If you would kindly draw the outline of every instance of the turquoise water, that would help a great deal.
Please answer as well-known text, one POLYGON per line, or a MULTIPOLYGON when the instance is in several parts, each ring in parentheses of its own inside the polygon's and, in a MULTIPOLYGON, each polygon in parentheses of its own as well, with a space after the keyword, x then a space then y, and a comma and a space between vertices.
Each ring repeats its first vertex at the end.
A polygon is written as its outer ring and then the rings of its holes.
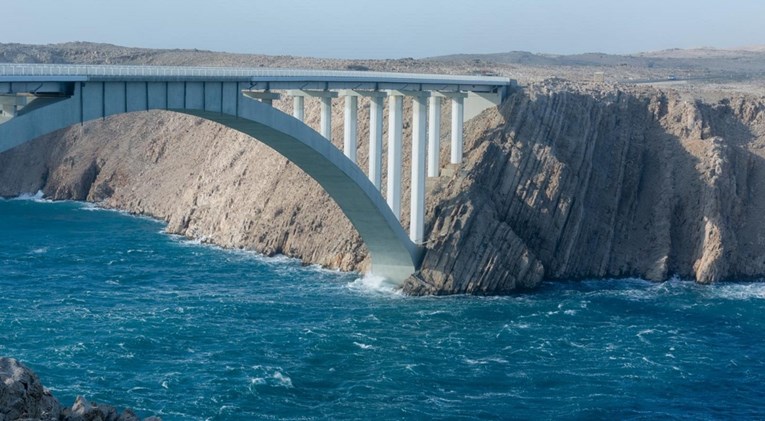
POLYGON ((637 280, 548 283, 534 293, 494 298, 458 297, 436 298, 401 297, 377 280, 306 267, 291 259, 266 259, 251 253, 221 250, 160 233, 161 223, 73 203, 40 203, 29 200, 0 200, 0 355, 13 356, 29 364, 62 402, 71 404, 76 395, 138 410, 140 416, 159 415, 165 420, 316 419, 506 419, 736 419, 765 417, 765 311, 765 284, 741 283, 704 287, 680 280, 657 284, 637 280))

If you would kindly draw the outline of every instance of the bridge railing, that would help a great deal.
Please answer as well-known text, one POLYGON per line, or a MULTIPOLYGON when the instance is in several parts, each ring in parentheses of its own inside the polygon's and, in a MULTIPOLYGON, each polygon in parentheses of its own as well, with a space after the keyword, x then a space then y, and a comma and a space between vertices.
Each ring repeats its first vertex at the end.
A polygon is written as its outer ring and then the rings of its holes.
POLYGON ((431 74, 328 70, 225 67, 194 67, 172 66, 124 65, 37 64, 0 63, 0 77, 15 77, 34 76, 38 77, 77 76, 99 79, 120 79, 133 78, 145 80, 214 79, 238 80, 242 81, 281 80, 328 81, 334 80, 367 82, 384 81, 407 83, 437 83, 490 86, 504 86, 511 83, 510 79, 501 77, 431 74))

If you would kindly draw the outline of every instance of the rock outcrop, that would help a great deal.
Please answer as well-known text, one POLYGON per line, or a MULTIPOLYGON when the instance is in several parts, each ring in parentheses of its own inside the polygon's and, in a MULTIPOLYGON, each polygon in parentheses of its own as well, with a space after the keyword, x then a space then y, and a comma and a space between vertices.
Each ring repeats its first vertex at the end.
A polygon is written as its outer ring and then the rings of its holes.
MULTIPOLYGON (((36 374, 22 363, 12 358, 0 357, 0 421, 126 421, 141 421, 131 409, 125 409, 121 414, 112 406, 88 402, 84 397, 78 397, 71 408, 62 407, 58 401, 42 384, 36 374)), ((156 417, 149 417, 143 421, 162 421, 156 417)))
POLYGON ((534 285, 541 279, 565 279, 636 276, 659 281, 674 275, 706 283, 724 279, 765 276, 765 187, 765 101, 756 98, 736 97, 712 105, 683 98, 671 91, 591 89, 554 80, 514 95, 500 109, 487 112, 481 118, 484 134, 470 137, 469 156, 461 174, 445 183, 446 196, 429 211, 432 226, 429 249, 420 273, 410 279, 404 289, 414 294, 467 293, 499 293, 534 285))

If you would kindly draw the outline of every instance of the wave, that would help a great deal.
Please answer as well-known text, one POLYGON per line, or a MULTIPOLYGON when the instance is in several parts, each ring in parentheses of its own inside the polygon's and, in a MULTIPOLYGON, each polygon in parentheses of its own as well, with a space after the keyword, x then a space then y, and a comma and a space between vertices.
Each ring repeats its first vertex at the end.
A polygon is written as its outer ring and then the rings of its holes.
POLYGON ((717 298, 731 300, 740 300, 765 299, 765 283, 753 283, 722 283, 711 286, 708 292, 709 298, 717 298))
POLYGON ((395 296, 403 296, 397 285, 383 277, 369 273, 365 273, 362 277, 357 278, 346 285, 346 287, 352 291, 365 294, 395 296))
POLYGON ((41 203, 49 203, 53 201, 44 198, 44 194, 41 189, 34 193, 23 193, 16 197, 8 199, 10 200, 19 201, 31 201, 41 203))

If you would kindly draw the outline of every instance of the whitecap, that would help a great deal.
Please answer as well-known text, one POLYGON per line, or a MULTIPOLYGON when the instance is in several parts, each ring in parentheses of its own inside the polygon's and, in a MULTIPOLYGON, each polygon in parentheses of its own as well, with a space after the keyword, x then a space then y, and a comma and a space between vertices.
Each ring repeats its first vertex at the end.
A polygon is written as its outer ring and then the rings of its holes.
POLYGON ((509 362, 505 359, 500 357, 487 357, 485 358, 473 359, 467 358, 463 358, 463 361, 470 365, 486 365, 491 363, 500 364, 506 364, 509 362))
POLYGON ((651 342, 645 338, 644 339, 644 335, 651 334, 655 332, 653 329, 646 329, 637 333, 636 336, 643 342, 647 344, 651 344, 651 342))
POLYGON ((293 384, 292 383, 291 378, 283 374, 279 371, 277 371, 273 374, 272 378, 277 381, 277 386, 288 388, 293 388, 293 384))
POLYGON ((42 190, 38 190, 35 194, 29 193, 23 193, 16 197, 9 200, 27 201, 40 202, 48 203, 52 201, 44 199, 44 194, 42 190))
POLYGON ((358 346, 359 348, 367 350, 367 349, 371 349, 375 348, 371 345, 366 344, 353 341, 354 345, 358 346))
POLYGON ((86 202, 81 204, 80 210, 89 211, 101 211, 108 210, 103 208, 102 208, 95 204, 91 202, 86 202))
POLYGON ((765 283, 747 283, 745 284, 723 284, 710 286, 709 294, 714 298, 720 298, 730 300, 740 300, 761 299, 765 299, 765 283))
POLYGON ((367 294, 386 295, 394 296, 397 295, 401 295, 401 293, 397 286, 386 278, 370 273, 366 273, 361 277, 356 279, 346 285, 347 288, 353 291, 360 292, 367 294))

